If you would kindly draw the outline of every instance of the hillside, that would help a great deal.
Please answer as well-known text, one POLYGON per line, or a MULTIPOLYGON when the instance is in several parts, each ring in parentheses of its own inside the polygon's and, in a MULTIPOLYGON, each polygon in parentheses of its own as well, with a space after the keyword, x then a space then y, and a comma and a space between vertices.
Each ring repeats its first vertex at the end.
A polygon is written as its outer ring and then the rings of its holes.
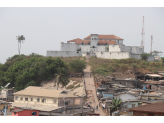
POLYGON ((91 69, 94 75, 95 73, 100 74, 104 74, 112 76, 118 78, 122 79, 129 78, 135 78, 135 77, 134 73, 139 71, 140 72, 144 73, 142 74, 149 73, 157 73, 159 71, 163 71, 164 69, 164 63, 156 62, 150 62, 142 60, 138 60, 130 58, 131 59, 120 59, 122 60, 114 59, 104 59, 96 58, 92 57, 89 61, 88 64, 92 66, 91 69))
MULTIPOLYGON (((79 62, 79 57, 66 57, 68 58, 58 57, 55 58, 51 57, 46 57, 36 54, 33 53, 29 55, 15 55, 11 57, 8 58, 4 64, 0 64, 0 86, 4 86, 8 83, 11 83, 9 87, 15 87, 16 91, 22 90, 23 89, 29 86, 40 86, 42 81, 49 81, 54 79, 56 74, 62 73, 62 75, 68 78, 70 74, 81 72, 85 67, 85 62, 84 60, 80 60, 79 62)), ((66 85, 67 85, 69 81, 63 83, 66 85)))

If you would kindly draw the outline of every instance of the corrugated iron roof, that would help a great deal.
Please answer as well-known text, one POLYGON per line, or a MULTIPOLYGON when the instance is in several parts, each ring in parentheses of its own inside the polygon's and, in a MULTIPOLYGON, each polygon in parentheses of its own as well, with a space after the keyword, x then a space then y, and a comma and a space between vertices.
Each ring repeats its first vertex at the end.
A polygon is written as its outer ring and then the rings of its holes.
POLYGON ((146 74, 147 76, 156 77, 163 77, 163 76, 156 74, 146 74))
POLYGON ((163 109, 164 105, 164 100, 163 102, 159 102, 150 104, 137 107, 135 107, 128 110, 132 111, 144 112, 157 113, 164 113, 164 107, 163 109))
POLYGON ((32 96, 47 97, 55 97, 56 98, 61 97, 65 96, 63 97, 75 97, 73 94, 69 93, 61 94, 62 90, 47 89, 40 87, 32 86, 30 86, 28 87, 23 90, 19 91, 13 94, 16 95, 21 95, 32 96))

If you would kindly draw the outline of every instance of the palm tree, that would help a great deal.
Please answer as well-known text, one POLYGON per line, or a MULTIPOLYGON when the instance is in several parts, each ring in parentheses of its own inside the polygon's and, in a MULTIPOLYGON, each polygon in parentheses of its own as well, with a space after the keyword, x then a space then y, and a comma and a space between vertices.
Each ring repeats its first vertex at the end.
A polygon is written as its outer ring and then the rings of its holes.
POLYGON ((55 80, 55 84, 57 87, 57 91, 59 86, 61 83, 62 87, 65 87, 69 82, 69 77, 67 71, 63 66, 62 68, 58 68, 57 70, 57 74, 55 74, 56 79, 55 80))
POLYGON ((110 111, 112 114, 113 111, 117 111, 121 106, 121 100, 120 99, 118 100, 117 98, 113 98, 112 101, 112 103, 110 107, 110 111))
POLYGON ((16 36, 18 41, 18 50, 20 56, 21 43, 24 43, 25 38, 22 34, 21 36, 16 36), (20 48, 19 46, 20 43, 20 48))

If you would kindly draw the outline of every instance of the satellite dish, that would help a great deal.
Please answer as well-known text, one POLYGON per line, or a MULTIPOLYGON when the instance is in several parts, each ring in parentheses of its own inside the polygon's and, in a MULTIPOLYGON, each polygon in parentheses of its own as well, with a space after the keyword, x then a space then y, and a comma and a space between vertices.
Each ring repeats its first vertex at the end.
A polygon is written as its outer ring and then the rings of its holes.
POLYGON ((6 88, 11 84, 9 83, 4 87, 6 88))

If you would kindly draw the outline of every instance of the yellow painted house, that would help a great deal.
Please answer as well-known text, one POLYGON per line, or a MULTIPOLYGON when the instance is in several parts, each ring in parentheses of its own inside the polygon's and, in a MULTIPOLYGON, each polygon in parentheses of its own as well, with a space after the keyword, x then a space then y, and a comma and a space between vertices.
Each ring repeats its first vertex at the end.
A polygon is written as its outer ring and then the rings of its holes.
POLYGON ((0 100, 0 110, 3 111, 4 110, 4 106, 8 106, 7 112, 8 111, 10 111, 10 107, 9 107, 7 103, 6 105, 6 101, 4 101, 0 100))
POLYGON ((32 86, 30 86, 22 90, 15 93, 14 94, 14 103, 13 101, 12 106, 22 108, 30 108, 42 111, 49 111, 57 109, 64 106, 72 106, 74 101, 74 105, 82 105, 82 97, 78 97, 73 95, 71 92, 67 91, 57 90, 51 89, 47 89, 40 87, 32 86))

